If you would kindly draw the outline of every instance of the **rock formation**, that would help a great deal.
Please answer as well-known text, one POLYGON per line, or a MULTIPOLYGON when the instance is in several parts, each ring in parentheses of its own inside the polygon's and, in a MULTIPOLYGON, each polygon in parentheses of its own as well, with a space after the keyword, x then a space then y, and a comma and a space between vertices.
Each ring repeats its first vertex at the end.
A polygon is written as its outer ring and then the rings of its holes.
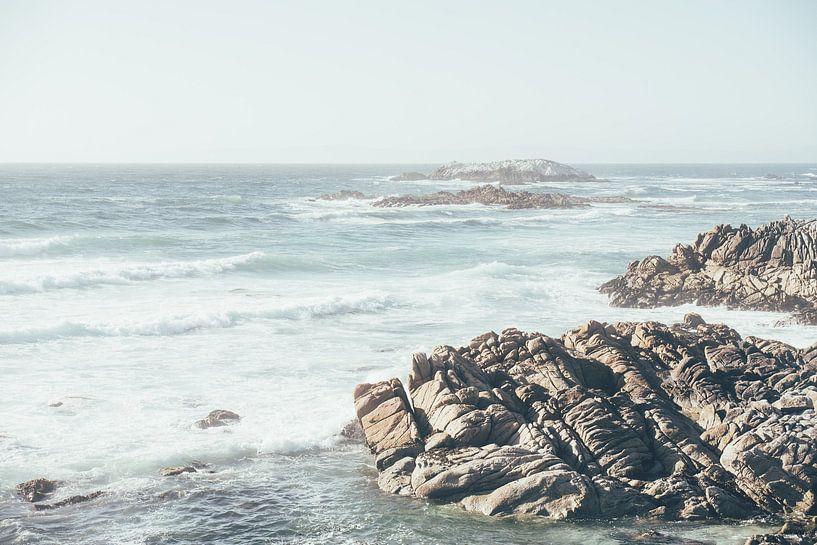
POLYGON ((456 192, 441 191, 425 195, 407 195, 392 197, 385 197, 372 204, 377 207, 399 207, 413 205, 427 206, 432 205, 459 205, 472 204, 501 205, 511 209, 577 208, 586 207, 593 203, 615 203, 628 201, 623 197, 584 197, 572 196, 561 193, 534 193, 526 191, 510 191, 503 188, 491 185, 484 185, 456 192))
POLYGON ((43 478, 38 478, 16 485, 16 492, 28 502, 37 502, 41 501, 56 490, 59 482, 43 478))
POLYGON ((676 245, 670 257, 650 256, 630 264, 624 274, 602 285, 599 290, 609 295, 613 306, 646 308, 694 303, 707 306, 722 305, 738 309, 791 312, 798 322, 817 325, 817 220, 797 221, 787 218, 752 229, 745 225, 735 228, 729 225, 720 225, 698 236, 693 245, 676 245))
POLYGON ((507 160, 484 163, 467 163, 452 162, 438 168, 428 177, 433 180, 447 180, 458 179, 478 181, 496 181, 511 185, 553 181, 596 181, 593 175, 567 165, 544 159, 530 159, 528 160, 507 160))
POLYGON ((395 176, 389 178, 390 181, 415 181, 428 179, 428 176, 422 173, 418 172, 410 171, 412 172, 404 172, 399 175, 395 176))
POLYGON ((224 426, 238 422, 240 419, 240 415, 228 410, 217 409, 210 412, 206 418, 199 420, 194 423, 194 426, 201 429, 224 426))
POLYGON ((801 350, 780 342, 751 337, 744 338, 727 326, 706 324, 698 315, 688 315, 683 323, 668 326, 655 322, 602 324, 593 321, 558 338, 511 329, 479 335, 465 347, 438 346, 430 355, 414 353, 406 385, 397 379, 355 387, 355 409, 379 472, 379 488, 391 493, 444 502, 458 502, 464 509, 491 515, 532 514, 557 519, 606 518, 638 515, 673 520, 744 519, 760 515, 803 517, 817 515, 817 344, 801 350))

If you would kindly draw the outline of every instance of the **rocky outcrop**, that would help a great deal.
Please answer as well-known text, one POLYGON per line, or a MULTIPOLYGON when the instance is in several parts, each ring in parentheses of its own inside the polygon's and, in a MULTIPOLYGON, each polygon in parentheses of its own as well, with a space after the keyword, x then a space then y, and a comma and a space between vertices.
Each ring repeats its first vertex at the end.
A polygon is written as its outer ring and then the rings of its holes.
POLYGON ((424 180, 428 179, 428 176, 424 174, 419 172, 412 171, 410 172, 404 172, 399 175, 395 176, 389 178, 390 181, 413 181, 424 180))
POLYGON ((729 225, 720 225, 698 236, 693 245, 676 245, 670 257, 650 256, 630 264, 624 274, 602 285, 599 290, 609 295, 613 306, 647 308, 694 303, 707 306, 722 305, 738 309, 791 312, 799 323, 817 324, 817 220, 795 221, 788 217, 753 229, 744 225, 735 228, 729 225))
POLYGON ((238 414, 228 410, 217 409, 210 412, 206 418, 199 420, 194 423, 194 427, 202 429, 225 426, 238 422, 241 418, 238 414))
POLYGON ((448 180, 457 179, 479 181, 496 181, 511 185, 553 181, 596 181, 593 175, 567 165, 544 159, 529 159, 527 160, 507 160, 483 163, 466 163, 452 162, 438 168, 428 177, 433 180, 448 180))
POLYGON ((616 203, 628 201, 623 197, 584 197, 572 196, 560 193, 534 193, 526 191, 510 191, 503 188, 491 185, 480 186, 456 192, 441 191, 425 195, 407 195, 391 197, 385 197, 372 204, 377 207, 398 207, 414 205, 424 206, 435 205, 462 205, 471 204, 500 205, 510 209, 582 208, 588 206, 592 203, 616 203))
POLYGON ((744 519, 760 515, 809 516, 817 514, 817 345, 801 350, 780 342, 742 336, 727 326, 705 324, 698 315, 688 315, 683 323, 667 326, 656 322, 603 324, 593 321, 558 338, 511 329, 482 334, 463 347, 439 346, 430 354, 414 353, 406 385, 397 379, 358 386, 354 393, 356 412, 380 473, 377 484, 386 492, 445 502, 458 502, 464 509, 491 515, 532 514, 557 519, 608 518, 637 515, 673 520, 744 519))

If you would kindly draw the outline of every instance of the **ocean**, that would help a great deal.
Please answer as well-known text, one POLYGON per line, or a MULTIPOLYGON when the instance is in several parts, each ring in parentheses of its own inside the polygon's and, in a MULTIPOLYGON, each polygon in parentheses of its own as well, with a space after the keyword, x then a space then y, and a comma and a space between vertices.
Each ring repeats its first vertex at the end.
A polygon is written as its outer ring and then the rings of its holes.
POLYGON ((449 506, 387 495, 378 490, 373 460, 364 447, 338 435, 353 418, 352 389, 358 383, 408 375, 410 354, 441 344, 461 345, 478 334, 511 326, 557 336, 588 321, 653 320, 674 322, 693 309, 709 321, 725 321, 743 334, 776 338, 802 348, 817 341, 817 328, 779 323, 786 315, 689 306, 643 310, 611 308, 595 288, 647 254, 669 255, 672 247, 719 223, 756 225, 779 218, 817 218, 817 165, 577 165, 605 181, 537 184, 518 189, 590 196, 626 196, 633 201, 566 210, 514 210, 478 205, 375 209, 370 200, 322 201, 314 197, 347 188, 375 196, 463 189, 476 185, 465 181, 390 182, 387 178, 407 170, 431 171, 428 165, 6 165, 0 169, 0 544, 120 544, 606 544, 629 543, 626 532, 649 529, 710 543, 739 544, 751 533, 776 529, 771 524, 661 523, 634 520, 564 523, 486 518, 449 506), (36 513, 13 492, 16 484, 39 476, 62 481, 57 498, 101 490, 104 496, 81 505, 36 513), (201 430, 191 425, 214 409, 230 409, 243 417, 237 425, 201 430), (209 464, 207 472, 161 477, 160 468, 195 461, 209 464))

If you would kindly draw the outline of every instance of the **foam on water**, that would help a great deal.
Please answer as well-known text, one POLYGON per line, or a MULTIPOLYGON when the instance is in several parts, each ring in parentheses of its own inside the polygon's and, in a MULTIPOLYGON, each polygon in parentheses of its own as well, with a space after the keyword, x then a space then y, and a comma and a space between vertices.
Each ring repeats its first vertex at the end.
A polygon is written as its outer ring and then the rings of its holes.
MULTIPOLYGON (((196 542, 226 544, 313 543, 619 543, 613 533, 642 523, 548 525, 490 520, 447 508, 378 493, 368 453, 337 435, 353 416, 351 393, 354 384, 407 375, 411 353, 441 344, 463 344, 479 333, 514 326, 556 336, 591 319, 679 321, 686 311, 698 311, 707 321, 728 323, 744 333, 776 338, 802 348, 817 341, 817 328, 776 324, 786 315, 710 308, 615 309, 594 288, 646 254, 668 254, 676 242, 691 242, 697 233, 721 222, 757 224, 789 214, 798 218, 817 215, 811 184, 758 178, 770 172, 790 172, 782 167, 637 166, 581 167, 610 181, 577 185, 540 183, 530 191, 558 190, 584 196, 631 195, 640 201, 568 210, 510 210, 488 206, 376 208, 368 201, 312 201, 319 195, 350 188, 371 196, 465 188, 471 182, 390 182, 387 177, 407 170, 430 171, 429 166, 313 167, 242 166, 0 167, 0 370, 4 386, 0 410, 0 542, 79 544, 196 542), (104 489, 106 497, 86 506, 33 515, 11 492, 15 483, 40 475, 65 481, 63 495, 104 489), (191 424, 216 408, 231 409, 243 417, 238 425, 199 431, 191 424), (210 463, 213 472, 162 479, 157 469, 194 460, 210 463), (658 211, 650 203, 671 205, 658 211)), ((659 529, 688 537, 737 544, 754 528, 743 526, 670 525, 659 529)))

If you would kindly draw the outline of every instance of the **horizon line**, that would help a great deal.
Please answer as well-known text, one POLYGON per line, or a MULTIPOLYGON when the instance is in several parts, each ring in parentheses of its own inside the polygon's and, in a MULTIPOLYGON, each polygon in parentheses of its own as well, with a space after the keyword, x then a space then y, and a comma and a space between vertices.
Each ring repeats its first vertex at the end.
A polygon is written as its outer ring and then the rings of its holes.
MULTIPOLYGON (((470 163, 485 163, 494 161, 402 162, 384 162, 380 161, 370 162, 281 162, 255 161, 0 161, 0 165, 4 166, 19 165, 177 165, 247 165, 270 166, 359 166, 422 165, 448 164, 453 162, 470 163)), ((589 165, 730 165, 804 165, 817 164, 817 160, 812 161, 762 161, 742 162, 726 161, 722 162, 708 161, 699 162, 691 161, 681 161, 677 162, 667 161, 650 162, 628 161, 616 161, 612 162, 602 161, 597 162, 577 161, 562 164, 589 165)), ((529 159, 510 159, 514 160, 531 160, 529 159)))

